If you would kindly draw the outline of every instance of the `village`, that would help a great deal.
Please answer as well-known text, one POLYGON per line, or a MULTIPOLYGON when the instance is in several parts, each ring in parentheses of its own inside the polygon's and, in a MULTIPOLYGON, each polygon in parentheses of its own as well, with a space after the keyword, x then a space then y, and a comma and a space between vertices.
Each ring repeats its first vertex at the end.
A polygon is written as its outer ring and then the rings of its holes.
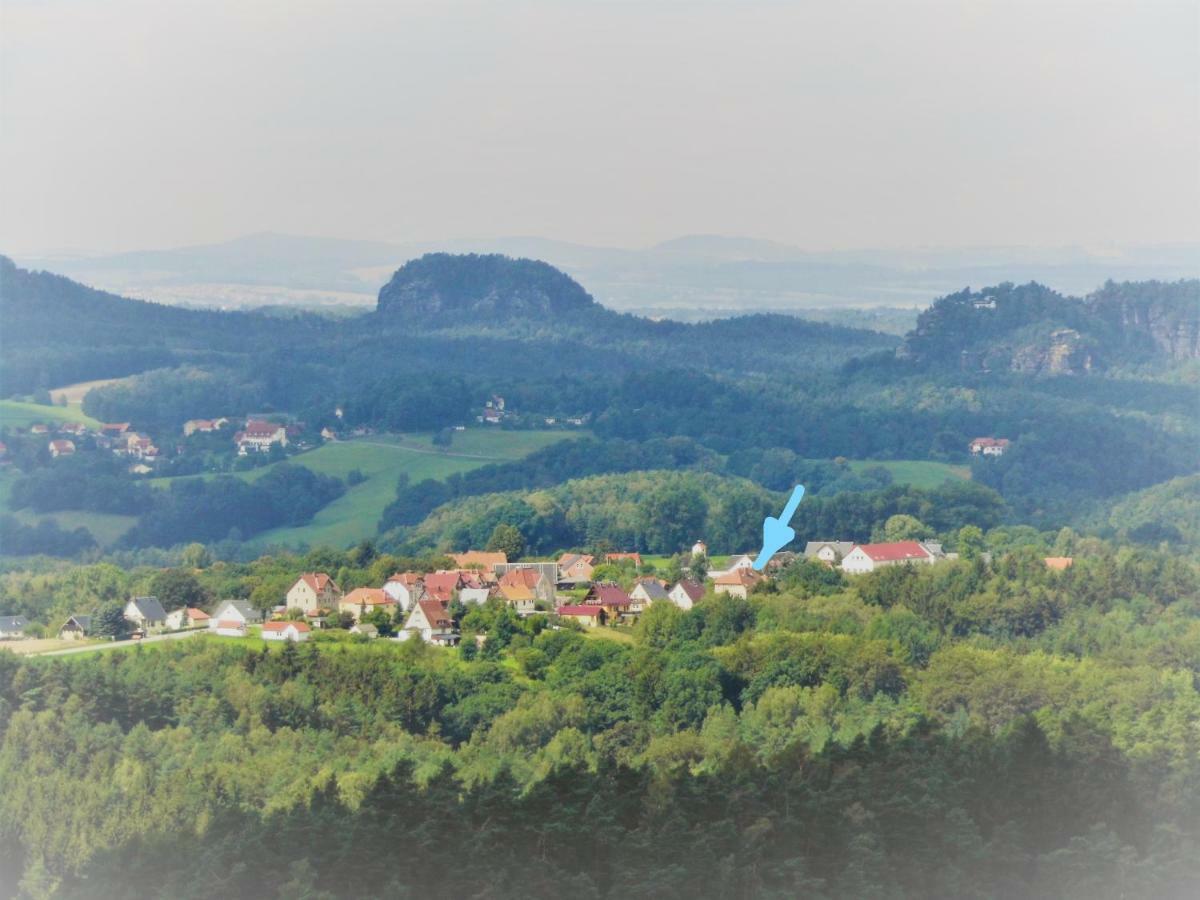
MULTIPOLYGON (((344 592, 328 572, 302 572, 275 606, 262 610, 243 598, 217 602, 211 611, 189 607, 166 610, 155 596, 132 597, 126 604, 122 615, 133 638, 199 629, 216 636, 238 638, 256 635, 267 641, 307 642, 315 631, 342 629, 365 639, 415 640, 442 647, 457 646, 461 637, 458 621, 466 609, 496 600, 521 617, 545 615, 551 628, 631 627, 652 604, 668 603, 686 612, 711 597, 723 595, 743 600, 787 566, 805 560, 855 576, 898 565, 929 565, 958 558, 936 542, 906 541, 861 544, 847 541, 808 541, 802 553, 782 551, 774 555, 761 572, 755 570, 751 553, 732 555, 721 569, 707 569, 708 549, 702 540, 692 546, 684 576, 672 583, 658 577, 638 573, 647 569, 639 552, 565 553, 555 560, 510 562, 504 552, 472 550, 448 555, 455 567, 424 573, 399 571, 378 587, 360 587, 344 592), (592 578, 601 566, 633 573, 628 589, 615 581, 592 578)), ((58 631, 59 640, 76 641, 96 637, 93 613, 71 615, 58 631)), ((22 616, 0 616, 0 640, 24 639, 27 623, 22 616)), ((1044 561, 1048 569, 1063 570, 1073 565, 1071 557, 1047 557, 1044 561)))

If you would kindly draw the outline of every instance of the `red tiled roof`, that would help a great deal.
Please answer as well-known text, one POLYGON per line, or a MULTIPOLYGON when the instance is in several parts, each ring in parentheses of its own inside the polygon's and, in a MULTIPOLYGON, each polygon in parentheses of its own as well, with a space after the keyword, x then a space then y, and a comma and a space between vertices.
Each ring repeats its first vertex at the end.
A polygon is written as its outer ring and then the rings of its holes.
POLYGON ((320 593, 324 588, 332 583, 331 577, 326 573, 304 573, 299 577, 315 592, 320 593))
POLYGON ((721 585, 740 585, 749 587, 757 583, 763 577, 752 571, 742 568, 738 568, 723 574, 714 580, 714 584, 721 585))
POLYGON ((599 583, 592 586, 584 599, 590 602, 586 605, 615 606, 627 606, 631 603, 631 599, 619 585, 608 583, 599 583))
POLYGON ((876 562, 890 562, 929 558, 930 554, 917 541, 902 541, 898 542, 873 544, 863 544, 858 546, 868 557, 876 562))
POLYGON ((299 621, 272 621, 263 624, 263 631, 279 632, 285 631, 288 627, 295 627, 298 632, 310 632, 310 627, 307 623, 299 621))
POLYGON ((435 600, 422 600, 417 603, 431 627, 438 628, 451 627, 454 622, 442 604, 435 600))
POLYGON ((569 605, 558 607, 556 611, 559 616, 598 616, 605 608, 599 605, 569 605))
POLYGON ((241 434, 246 437, 256 438, 260 439, 274 437, 283 426, 263 420, 248 420, 241 434))
POLYGON ((417 573, 411 572, 398 573, 391 576, 387 581, 401 583, 410 588, 419 584, 422 582, 422 576, 417 573))
POLYGON ((202 621, 210 619, 210 616, 202 610, 194 608, 186 608, 186 616, 193 621, 202 621))
POLYGON ((396 601, 390 597, 380 588, 357 588, 345 596, 341 601, 342 605, 365 606, 394 605, 396 601))
POLYGON ((521 586, 534 590, 541 579, 541 575, 538 570, 530 568, 523 568, 519 569, 512 569, 504 573, 500 578, 498 583, 501 588, 521 586))
POLYGON ((682 580, 675 586, 682 589, 694 602, 700 600, 704 594, 704 586, 698 583, 686 580, 682 580))

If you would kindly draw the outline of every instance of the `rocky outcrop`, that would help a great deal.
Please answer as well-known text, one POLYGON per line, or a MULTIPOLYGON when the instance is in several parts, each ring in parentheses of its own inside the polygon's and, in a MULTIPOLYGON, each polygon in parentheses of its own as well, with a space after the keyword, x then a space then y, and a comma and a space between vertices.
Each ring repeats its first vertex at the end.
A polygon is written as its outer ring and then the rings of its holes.
POLYGON ((1088 298, 1088 305, 1096 314, 1128 335, 1148 337, 1160 353, 1175 362, 1200 359, 1200 281, 1189 280, 1170 283, 1153 281, 1136 283, 1108 283, 1088 298))

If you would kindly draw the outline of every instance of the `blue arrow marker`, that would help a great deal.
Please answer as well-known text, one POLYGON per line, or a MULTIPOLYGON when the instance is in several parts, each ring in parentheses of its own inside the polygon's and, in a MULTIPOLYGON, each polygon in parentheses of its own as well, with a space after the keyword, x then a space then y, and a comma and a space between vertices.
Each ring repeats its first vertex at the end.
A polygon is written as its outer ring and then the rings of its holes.
POLYGON ((761 571, 776 553, 795 538, 795 531, 788 524, 793 516, 804 494, 804 485, 796 485, 779 518, 767 517, 763 524, 763 545, 760 553, 752 565, 755 570, 761 571))

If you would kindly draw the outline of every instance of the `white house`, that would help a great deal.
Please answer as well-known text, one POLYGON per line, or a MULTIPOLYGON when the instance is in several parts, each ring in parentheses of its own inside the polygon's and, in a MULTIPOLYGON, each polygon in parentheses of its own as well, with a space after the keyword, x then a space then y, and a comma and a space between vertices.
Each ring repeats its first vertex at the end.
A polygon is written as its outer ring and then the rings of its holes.
POLYGON ((457 643, 459 635, 455 629, 453 620, 441 603, 433 600, 421 600, 416 603, 395 639, 402 641, 415 638, 431 643, 446 645, 457 643))
POLYGON ((465 605, 483 605, 488 600, 491 593, 490 589, 486 587, 464 587, 459 590, 458 600, 465 605))
POLYGON ((731 557, 725 568, 720 570, 713 570, 709 572, 707 577, 714 581, 723 576, 733 574, 740 571, 748 571, 752 570, 754 559, 755 558, 747 554, 741 554, 731 557))
POLYGON ((0 639, 19 639, 24 637, 24 632, 28 623, 24 616, 17 615, 12 616, 0 616, 0 639))
POLYGON ((131 625, 144 630, 155 630, 165 627, 167 615, 161 604, 156 597, 150 596, 146 597, 135 597, 128 602, 123 613, 124 617, 131 625))
POLYGON ((813 559, 831 566, 840 564, 841 560, 854 549, 855 543, 847 541, 808 541, 805 546, 804 555, 806 559, 813 559))
POLYGON ((417 573, 408 572, 392 575, 384 585, 383 590, 399 607, 405 613, 409 612, 415 603, 424 596, 423 580, 417 573))
POLYGON ((262 619, 261 613, 245 600, 226 600, 216 611, 209 620, 209 627, 215 629, 220 632, 226 623, 232 623, 241 627, 243 634, 247 625, 261 623, 262 619))
POLYGON ((765 577, 760 575, 751 568, 734 568, 727 571, 714 580, 714 589, 715 593, 746 599, 749 593, 765 577))
POLYGON ((266 641, 291 641, 296 642, 307 641, 310 636, 310 626, 304 621, 272 621, 264 623, 262 630, 262 638, 266 641))
POLYGON ((698 583, 684 580, 675 585, 668 593, 668 597, 679 609, 690 610, 695 604, 701 600, 704 594, 704 586, 698 583))
POLYGON ((327 573, 319 572, 303 573, 287 592, 285 603, 287 609, 294 609, 306 612, 322 609, 335 609, 342 596, 339 587, 327 573))
POLYGON ((861 574, 871 572, 883 567, 901 564, 932 564, 937 557, 918 541, 900 541, 900 542, 858 545, 844 557, 841 563, 841 569, 849 574, 861 574))
POLYGON ((268 452, 274 443, 286 448, 288 443, 287 432, 285 426, 263 420, 250 419, 246 423, 244 429, 236 433, 234 439, 237 446, 239 455, 246 455, 251 452, 268 452))
POLYGON ((641 613, 647 607, 656 601, 669 599, 668 592, 662 581, 651 578, 639 579, 629 593, 630 603, 629 612, 634 613, 641 613))
POLYGON ((48 448, 52 458, 74 454, 76 448, 73 441, 64 439, 57 439, 49 442, 48 448))
POLYGON ((993 456, 1000 457, 1008 450, 1010 443, 1009 438, 977 437, 970 442, 969 446, 970 452, 974 455, 993 456))
POLYGON ((180 630, 186 628, 208 627, 210 617, 200 609, 192 608, 182 608, 173 611, 166 616, 166 627, 172 630, 180 630))

